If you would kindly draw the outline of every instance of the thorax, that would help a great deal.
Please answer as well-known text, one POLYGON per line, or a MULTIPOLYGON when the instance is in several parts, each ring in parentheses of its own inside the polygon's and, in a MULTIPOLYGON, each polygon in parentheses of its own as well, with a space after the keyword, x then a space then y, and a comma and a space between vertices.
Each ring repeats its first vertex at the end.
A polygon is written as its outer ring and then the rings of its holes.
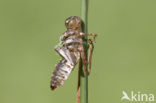
POLYGON ((70 45, 82 42, 82 38, 80 38, 80 31, 71 30, 67 30, 61 37, 62 38, 60 38, 62 43, 65 44, 72 44, 70 45))

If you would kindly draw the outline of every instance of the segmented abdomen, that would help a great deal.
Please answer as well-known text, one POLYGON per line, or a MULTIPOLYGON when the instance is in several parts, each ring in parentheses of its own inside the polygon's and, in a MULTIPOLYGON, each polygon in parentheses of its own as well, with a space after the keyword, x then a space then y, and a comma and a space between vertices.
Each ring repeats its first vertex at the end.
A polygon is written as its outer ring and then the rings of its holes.
POLYGON ((51 89, 54 90, 54 89, 59 87, 64 84, 64 82, 68 77, 74 67, 75 66, 72 66, 69 62, 64 59, 62 59, 57 65, 53 73, 53 75, 51 81, 51 89))
POLYGON ((67 80, 68 77, 71 72, 79 60, 80 58, 80 54, 78 48, 79 50, 79 42, 80 42, 79 38, 76 38, 75 36, 71 36, 69 37, 63 41, 62 42, 63 46, 61 47, 56 47, 55 50, 62 56, 62 60, 58 63, 53 73, 53 75, 51 79, 51 89, 54 90, 54 89, 59 87, 64 84, 64 81, 67 80))

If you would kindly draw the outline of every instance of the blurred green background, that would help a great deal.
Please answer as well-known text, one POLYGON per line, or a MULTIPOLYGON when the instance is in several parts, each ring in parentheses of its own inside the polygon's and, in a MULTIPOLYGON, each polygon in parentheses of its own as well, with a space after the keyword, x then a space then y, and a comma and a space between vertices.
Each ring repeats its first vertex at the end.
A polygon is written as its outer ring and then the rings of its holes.
MULTIPOLYGON (((75 103, 77 83, 77 68, 72 72, 69 78, 62 87, 52 92, 49 87, 50 78, 55 66, 61 58, 54 50, 55 45, 59 43, 59 37, 66 30, 64 24, 65 19, 70 16, 80 16, 81 12, 81 0, 0 0, 0 103, 75 103)), ((92 72, 89 78, 89 103, 121 103, 122 91, 124 90, 128 92, 132 91, 144 93, 152 93, 156 95, 156 84, 155 80, 156 76, 156 0, 90 0, 89 5, 89 11, 88 32, 93 32, 98 34, 98 38, 96 40, 95 48, 93 57, 92 72)))

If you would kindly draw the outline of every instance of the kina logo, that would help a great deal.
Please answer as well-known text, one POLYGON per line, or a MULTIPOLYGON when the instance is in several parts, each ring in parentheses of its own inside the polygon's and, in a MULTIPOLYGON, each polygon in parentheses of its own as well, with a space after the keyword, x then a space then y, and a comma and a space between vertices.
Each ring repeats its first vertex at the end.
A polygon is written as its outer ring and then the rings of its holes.
POLYGON ((150 93, 150 94, 138 92, 135 93, 134 91, 131 91, 129 94, 124 91, 122 91, 122 94, 121 101, 127 100, 128 101, 134 101, 145 102, 143 101, 149 102, 147 101, 152 102, 154 101, 154 94, 150 93))

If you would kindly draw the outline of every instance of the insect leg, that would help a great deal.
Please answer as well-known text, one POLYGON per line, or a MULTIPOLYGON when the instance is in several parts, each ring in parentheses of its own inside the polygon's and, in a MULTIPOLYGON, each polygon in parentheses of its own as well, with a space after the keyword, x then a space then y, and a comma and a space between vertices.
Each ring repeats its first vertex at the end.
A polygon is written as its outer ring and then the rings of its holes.
POLYGON ((88 60, 89 68, 89 72, 91 72, 91 65, 92 55, 94 47, 93 41, 90 39, 88 39, 90 49, 89 47, 89 56, 88 60))
POLYGON ((97 34, 93 33, 85 33, 81 32, 80 35, 81 36, 93 36, 94 41, 97 36, 97 34))
POLYGON ((86 58, 86 57, 83 45, 81 44, 80 54, 82 59, 83 63, 85 70, 84 68, 86 75, 89 75, 90 73, 91 72, 87 70, 88 62, 86 58))
POLYGON ((58 45, 55 49, 55 50, 60 56, 64 58, 73 65, 77 64, 76 63, 76 62, 72 55, 68 49, 64 47, 60 47, 58 45))

